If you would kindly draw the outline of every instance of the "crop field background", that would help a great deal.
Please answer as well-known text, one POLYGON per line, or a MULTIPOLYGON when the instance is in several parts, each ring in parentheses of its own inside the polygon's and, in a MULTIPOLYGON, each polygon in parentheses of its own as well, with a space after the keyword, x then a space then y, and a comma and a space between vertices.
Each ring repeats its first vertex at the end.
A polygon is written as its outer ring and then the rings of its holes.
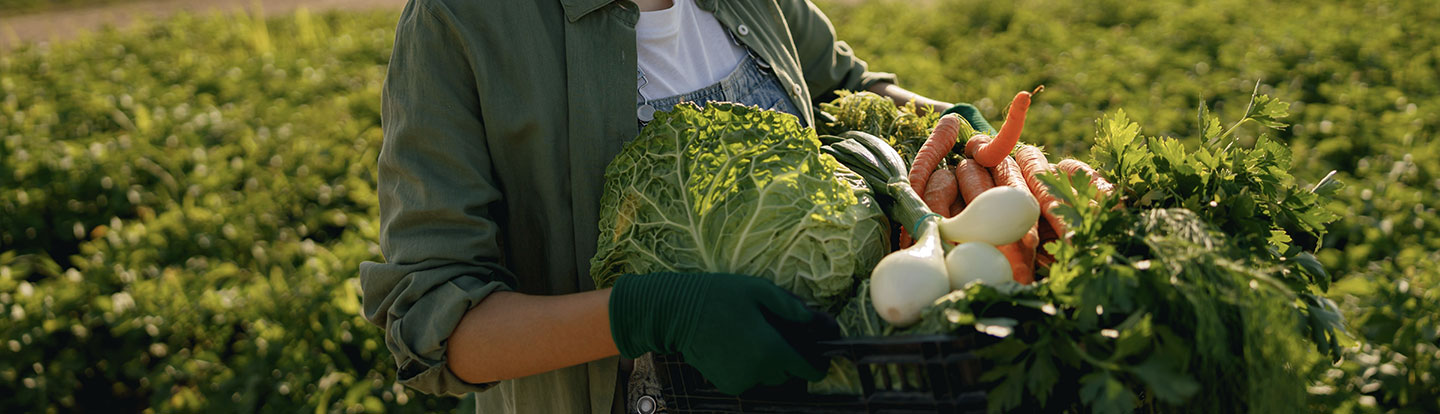
MULTIPOLYGON (((459 400, 421 395, 394 384, 394 367, 379 331, 359 315, 357 264, 379 258, 375 160, 381 143, 379 95, 398 11, 313 13, 303 11, 279 17, 181 15, 55 44, 31 44, 0 55, 0 412, 419 412, 452 410, 459 400)), ((975 102, 991 121, 1000 121, 1008 96, 1045 84, 1030 111, 1025 135, 1057 154, 1086 158, 1097 117, 1123 108, 1148 134, 1194 139, 1202 103, 1229 120, 1243 112, 1253 89, 1292 104, 1291 126, 1276 135, 1293 150, 1301 184, 1317 182, 1333 169, 1345 185, 1329 204, 1340 217, 1316 254, 1336 280, 1328 294, 1344 312, 1352 341, 1342 362, 1311 367, 1310 405, 1297 411, 1415 413, 1440 411, 1440 139, 1440 9, 1424 1, 1015 1, 940 0, 920 2, 820 1, 839 32, 874 69, 899 73, 903 86, 943 100, 975 102)), ((1240 135, 1252 140, 1262 130, 1243 126, 1240 135)))
POLYGON ((107 4, 127 2, 134 2, 139 0, 0 0, 0 16, 10 16, 33 12, 107 4))

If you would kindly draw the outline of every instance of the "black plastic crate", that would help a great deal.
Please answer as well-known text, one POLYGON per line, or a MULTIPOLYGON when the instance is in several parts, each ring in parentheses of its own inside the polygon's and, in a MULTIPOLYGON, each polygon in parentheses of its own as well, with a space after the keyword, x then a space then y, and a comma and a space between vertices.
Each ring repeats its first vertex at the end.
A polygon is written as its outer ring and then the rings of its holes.
POLYGON ((826 343, 826 356, 844 358, 858 369, 862 390, 861 395, 815 395, 807 393, 805 381, 796 380, 774 387, 757 387, 738 396, 726 395, 716 389, 678 355, 656 355, 655 361, 667 409, 673 413, 863 413, 869 414, 950 413, 983 413, 986 406, 984 387, 979 378, 987 367, 972 351, 993 342, 993 337, 975 332, 954 335, 914 336, 845 339, 826 343))

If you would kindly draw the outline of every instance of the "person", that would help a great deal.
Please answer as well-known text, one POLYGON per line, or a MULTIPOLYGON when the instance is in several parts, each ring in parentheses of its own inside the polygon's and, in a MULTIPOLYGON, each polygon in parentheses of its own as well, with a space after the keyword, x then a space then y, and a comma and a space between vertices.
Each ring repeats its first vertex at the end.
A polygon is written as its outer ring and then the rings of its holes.
POLYGON ((819 379, 825 366, 808 346, 836 334, 832 321, 764 279, 740 275, 708 274, 625 275, 611 288, 595 289, 587 267, 596 247, 600 196, 606 164, 654 113, 684 101, 734 101, 790 113, 807 125, 815 125, 815 103, 833 99, 837 90, 867 90, 928 109, 963 113, 976 124, 984 122, 972 105, 951 105, 897 87, 894 74, 872 72, 835 34, 829 19, 809 0, 545 0, 497 2, 410 0, 400 16, 382 95, 383 146, 378 158, 379 242, 385 261, 360 264, 364 317, 384 330, 386 345, 395 358, 398 382, 423 392, 444 395, 475 393, 479 413, 594 413, 634 411, 636 402, 625 396, 626 375, 621 360, 650 352, 679 353, 724 391, 735 392, 796 377, 819 379))

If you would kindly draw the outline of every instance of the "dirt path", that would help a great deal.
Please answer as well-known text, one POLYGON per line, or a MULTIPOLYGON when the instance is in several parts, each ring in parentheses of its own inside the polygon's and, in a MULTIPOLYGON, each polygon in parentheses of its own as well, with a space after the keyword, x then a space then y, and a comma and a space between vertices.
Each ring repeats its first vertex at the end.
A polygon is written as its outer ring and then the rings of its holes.
POLYGON ((74 37, 86 31, 92 31, 108 25, 124 27, 138 18, 147 17, 162 17, 183 11, 191 13, 228 12, 243 10, 252 10, 258 1, 267 15, 288 13, 302 6, 312 11, 340 9, 359 10, 364 9, 387 8, 398 10, 404 6, 407 0, 149 0, 86 8, 65 10, 0 18, 0 51, 8 50, 24 42, 60 41, 74 37))

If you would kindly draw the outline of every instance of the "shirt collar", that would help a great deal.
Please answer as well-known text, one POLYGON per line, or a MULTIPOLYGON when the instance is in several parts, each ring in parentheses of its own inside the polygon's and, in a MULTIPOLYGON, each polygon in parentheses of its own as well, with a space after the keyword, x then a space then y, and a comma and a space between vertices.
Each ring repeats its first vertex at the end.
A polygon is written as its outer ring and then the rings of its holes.
POLYGON ((582 17, 602 7, 607 4, 618 0, 561 0, 562 5, 568 21, 573 23, 582 17))

